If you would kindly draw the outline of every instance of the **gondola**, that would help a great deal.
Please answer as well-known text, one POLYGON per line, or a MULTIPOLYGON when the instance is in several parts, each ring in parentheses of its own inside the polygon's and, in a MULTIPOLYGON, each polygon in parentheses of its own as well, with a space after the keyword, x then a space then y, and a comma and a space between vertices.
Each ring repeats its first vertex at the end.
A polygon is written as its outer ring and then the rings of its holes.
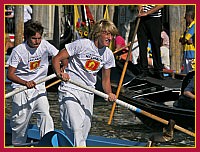
MULTIPOLYGON (((21 144, 15 146, 22 147, 74 147, 74 145, 72 141, 70 139, 64 132, 65 131, 56 129, 53 131, 49 132, 46 134, 41 138, 40 138, 38 126, 31 124, 28 127, 28 134, 27 143, 21 144)), ((132 141, 115 138, 108 138, 101 136, 97 136, 89 135, 86 142, 88 148, 89 147, 145 147, 147 143, 138 141, 132 141)), ((6 119, 5 124, 5 146, 8 147, 13 147, 12 143, 11 142, 11 137, 12 133, 11 130, 10 123, 9 119, 6 119)))
MULTIPOLYGON (((186 109, 175 106, 183 89, 184 81, 187 81, 193 77, 195 73, 194 71, 189 73, 188 75, 175 74, 171 73, 166 74, 164 80, 160 80, 153 77, 154 76, 150 76, 143 78, 137 78, 137 74, 139 74, 140 70, 138 66, 129 62, 127 67, 126 72, 120 94, 118 98, 130 104, 143 110, 166 120, 172 119, 176 121, 176 124, 180 126, 191 130, 195 130, 195 110, 186 109)), ((132 112, 145 124, 153 129, 162 128, 163 124, 157 121, 143 115, 137 112, 132 112)), ((116 84, 120 81, 113 80, 116 78, 116 75, 121 75, 122 71, 124 67, 124 62, 117 60, 116 63, 116 67, 111 74, 111 78, 116 84)), ((116 92, 117 88, 113 86, 113 91, 116 92)), ((151 69, 148 70, 152 73, 151 69)))
MULTIPOLYGON (((123 88, 123 93, 121 93, 119 98, 124 101, 143 110, 160 117, 166 120, 172 119, 175 120, 176 124, 182 127, 187 128, 193 130, 195 127, 195 110, 185 109, 178 107, 175 106, 175 103, 178 101, 181 90, 181 84, 175 80, 170 78, 166 78, 166 80, 160 80, 149 77, 145 78, 147 79, 140 79, 134 78, 130 81, 129 82, 124 84, 122 88, 123 88)), ((154 120, 139 113, 134 112, 135 114, 143 123, 152 128, 161 128, 162 124, 154 120)))

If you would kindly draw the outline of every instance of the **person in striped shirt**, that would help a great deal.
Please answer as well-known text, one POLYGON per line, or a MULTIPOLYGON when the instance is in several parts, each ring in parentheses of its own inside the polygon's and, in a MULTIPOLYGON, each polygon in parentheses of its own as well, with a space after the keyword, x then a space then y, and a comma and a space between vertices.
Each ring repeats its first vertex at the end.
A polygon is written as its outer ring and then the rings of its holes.
POLYGON ((163 67, 161 60, 160 48, 161 44, 161 38, 162 24, 161 19, 162 15, 161 10, 164 6, 165 5, 141 5, 137 7, 139 12, 137 16, 141 19, 140 22, 137 33, 139 46, 140 51, 139 54, 139 62, 141 70, 141 74, 138 75, 139 78, 143 78, 149 75, 148 65, 147 52, 148 40, 150 40, 152 47, 152 55, 154 68, 154 72, 153 77, 157 78, 158 79, 164 79, 163 72, 162 73, 163 67))

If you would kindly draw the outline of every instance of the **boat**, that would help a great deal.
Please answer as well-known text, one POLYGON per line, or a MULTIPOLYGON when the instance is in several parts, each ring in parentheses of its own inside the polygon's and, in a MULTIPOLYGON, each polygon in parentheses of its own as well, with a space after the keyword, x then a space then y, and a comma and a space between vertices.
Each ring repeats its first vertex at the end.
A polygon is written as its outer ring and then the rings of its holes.
MULTIPOLYGON (((195 110, 185 109, 178 107, 175 106, 175 104, 178 100, 181 90, 181 81, 169 78, 167 78, 164 80, 160 80, 150 77, 145 78, 147 79, 142 79, 134 78, 130 81, 124 84, 123 84, 122 88, 123 92, 121 93, 120 94, 119 99, 120 99, 134 106, 161 118, 167 120, 173 119, 176 123, 176 124, 180 126, 188 129, 193 130, 195 129, 195 110)), ((152 128, 162 128, 163 123, 162 125, 161 123, 150 118, 133 111, 134 113, 143 123, 152 128)))
MULTIPOLYGON (((40 139, 39 130, 37 126, 32 124, 29 124, 28 128, 28 132, 27 143, 22 144, 16 146, 23 147, 74 147, 74 145, 72 141, 71 142, 68 136, 67 137, 63 130, 60 130, 56 129, 53 131, 49 132, 46 134, 40 139)), ((114 138, 109 138, 101 136, 99 136, 89 135, 86 141, 87 147, 145 147, 147 143, 138 141, 131 141, 122 139, 114 138)), ((11 133, 10 121, 11 120, 7 119, 5 121, 5 146, 8 147, 12 147, 11 139, 12 131, 11 133)))
MULTIPOLYGON (((183 89, 183 85, 185 80, 189 79, 194 76, 195 72, 191 72, 187 75, 177 74, 172 72, 168 72, 164 71, 165 80, 160 80, 150 76, 146 77, 142 79, 136 77, 140 72, 138 66, 131 63, 128 64, 123 82, 120 93, 118 98, 136 107, 149 113, 159 117, 165 120, 169 120, 171 119, 175 120, 176 124, 180 126, 191 130, 195 130, 195 110, 185 109, 175 106, 183 89)), ((111 74, 111 80, 117 85, 112 86, 113 92, 117 92, 119 80, 124 66, 124 62, 117 60, 116 63, 116 68, 112 69, 111 74)), ((132 111, 145 125, 153 129, 163 128, 164 126, 162 123, 135 111, 132 111)), ((148 70, 152 73, 151 69, 148 70)))

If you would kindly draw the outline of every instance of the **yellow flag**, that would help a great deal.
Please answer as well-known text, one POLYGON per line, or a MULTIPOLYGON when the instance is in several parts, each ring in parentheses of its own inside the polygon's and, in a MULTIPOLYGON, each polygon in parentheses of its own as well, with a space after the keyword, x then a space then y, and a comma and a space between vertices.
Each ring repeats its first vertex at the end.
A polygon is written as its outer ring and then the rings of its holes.
POLYGON ((79 14, 77 5, 74 5, 74 27, 76 27, 77 22, 80 21, 80 15, 79 14))
POLYGON ((104 19, 110 20, 108 9, 108 5, 106 5, 106 7, 104 15, 104 19))
MULTIPOLYGON (((104 19, 110 20, 108 8, 108 5, 106 5, 106 7, 104 15, 104 19)), ((109 48, 114 52, 115 51, 114 44, 114 39, 112 39, 112 42, 111 40, 109 48)))

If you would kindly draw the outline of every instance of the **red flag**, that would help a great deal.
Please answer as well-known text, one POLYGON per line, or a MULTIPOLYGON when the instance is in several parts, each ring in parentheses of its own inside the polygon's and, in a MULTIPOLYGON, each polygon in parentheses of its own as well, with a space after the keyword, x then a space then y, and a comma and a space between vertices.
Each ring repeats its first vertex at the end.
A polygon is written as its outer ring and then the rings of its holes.
POLYGON ((94 21, 93 15, 92 14, 89 8, 89 6, 85 5, 87 17, 90 21, 94 21))

